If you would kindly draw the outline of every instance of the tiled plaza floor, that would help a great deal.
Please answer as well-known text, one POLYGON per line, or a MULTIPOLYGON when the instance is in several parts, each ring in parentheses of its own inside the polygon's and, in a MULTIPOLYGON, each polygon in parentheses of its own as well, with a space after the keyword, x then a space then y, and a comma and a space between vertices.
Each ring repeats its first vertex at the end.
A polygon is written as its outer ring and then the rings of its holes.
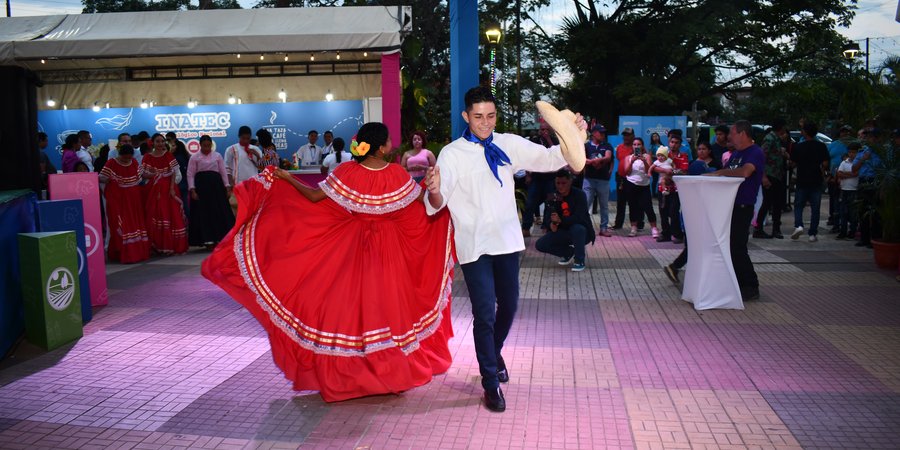
POLYGON ((820 242, 751 239, 751 254, 760 277, 762 299, 746 304, 746 311, 694 311, 660 270, 678 254, 680 245, 653 242, 648 233, 629 239, 621 232, 614 238, 600 238, 588 251, 588 270, 577 274, 557 266, 555 258, 534 251, 534 236, 522 258, 520 309, 504 353, 512 378, 505 388, 509 409, 501 415, 483 409, 466 288, 461 276, 454 282, 452 368, 427 385, 404 393, 326 404, 314 393, 295 393, 273 364, 264 332, 250 314, 199 275, 199 262, 208 254, 200 251, 137 265, 109 267, 110 305, 96 310, 80 341, 45 354, 21 342, 14 356, 0 362, 0 448, 235 448, 436 449, 769 448, 900 448, 900 291, 893 272, 875 269, 870 251, 823 233, 820 242))

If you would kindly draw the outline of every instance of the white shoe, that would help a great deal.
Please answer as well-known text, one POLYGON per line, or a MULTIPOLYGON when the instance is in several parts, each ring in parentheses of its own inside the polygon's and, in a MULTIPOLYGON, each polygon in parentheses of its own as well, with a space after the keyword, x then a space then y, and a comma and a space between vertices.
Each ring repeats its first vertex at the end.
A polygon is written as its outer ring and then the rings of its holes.
POLYGON ((793 240, 797 240, 804 230, 802 226, 798 227, 797 226, 791 235, 791 239, 793 240))
POLYGON ((628 235, 629 237, 633 237, 637 236, 638 232, 637 228, 636 227, 632 227, 629 234, 628 235))
POLYGON ((651 236, 655 239, 659 237, 659 231, 657 227, 652 227, 651 232, 651 236))
POLYGON ((810 235, 808 240, 810 241, 808 242, 817 242, 818 240, 816 235, 810 235))

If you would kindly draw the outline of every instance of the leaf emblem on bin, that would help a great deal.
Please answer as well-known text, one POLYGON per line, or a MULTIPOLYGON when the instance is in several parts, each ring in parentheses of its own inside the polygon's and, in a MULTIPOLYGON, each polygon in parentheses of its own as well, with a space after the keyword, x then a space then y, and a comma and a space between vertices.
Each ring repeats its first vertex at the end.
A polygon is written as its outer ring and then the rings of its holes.
POLYGON ((74 298, 75 290, 75 282, 72 273, 64 267, 58 267, 51 272, 46 284, 46 297, 48 302, 53 309, 59 311, 64 311, 71 303, 74 298))

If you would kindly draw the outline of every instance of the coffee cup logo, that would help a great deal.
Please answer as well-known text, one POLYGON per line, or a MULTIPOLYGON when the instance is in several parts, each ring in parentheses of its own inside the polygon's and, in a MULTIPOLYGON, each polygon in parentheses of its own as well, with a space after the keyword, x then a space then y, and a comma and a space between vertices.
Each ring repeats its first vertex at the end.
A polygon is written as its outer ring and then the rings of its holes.
POLYGON ((71 272, 67 269, 63 267, 57 267, 50 275, 46 284, 46 295, 48 302, 53 309, 59 311, 65 310, 71 303, 74 297, 75 291, 75 280, 71 272))

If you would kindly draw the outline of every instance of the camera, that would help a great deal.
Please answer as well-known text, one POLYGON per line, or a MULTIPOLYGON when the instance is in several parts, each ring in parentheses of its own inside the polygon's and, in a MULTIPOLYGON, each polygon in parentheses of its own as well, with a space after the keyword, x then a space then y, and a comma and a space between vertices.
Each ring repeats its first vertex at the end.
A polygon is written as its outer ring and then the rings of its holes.
POLYGON ((555 213, 560 217, 563 217, 562 206, 563 197, 558 193, 548 194, 548 195, 545 201, 545 207, 550 214, 555 213))

